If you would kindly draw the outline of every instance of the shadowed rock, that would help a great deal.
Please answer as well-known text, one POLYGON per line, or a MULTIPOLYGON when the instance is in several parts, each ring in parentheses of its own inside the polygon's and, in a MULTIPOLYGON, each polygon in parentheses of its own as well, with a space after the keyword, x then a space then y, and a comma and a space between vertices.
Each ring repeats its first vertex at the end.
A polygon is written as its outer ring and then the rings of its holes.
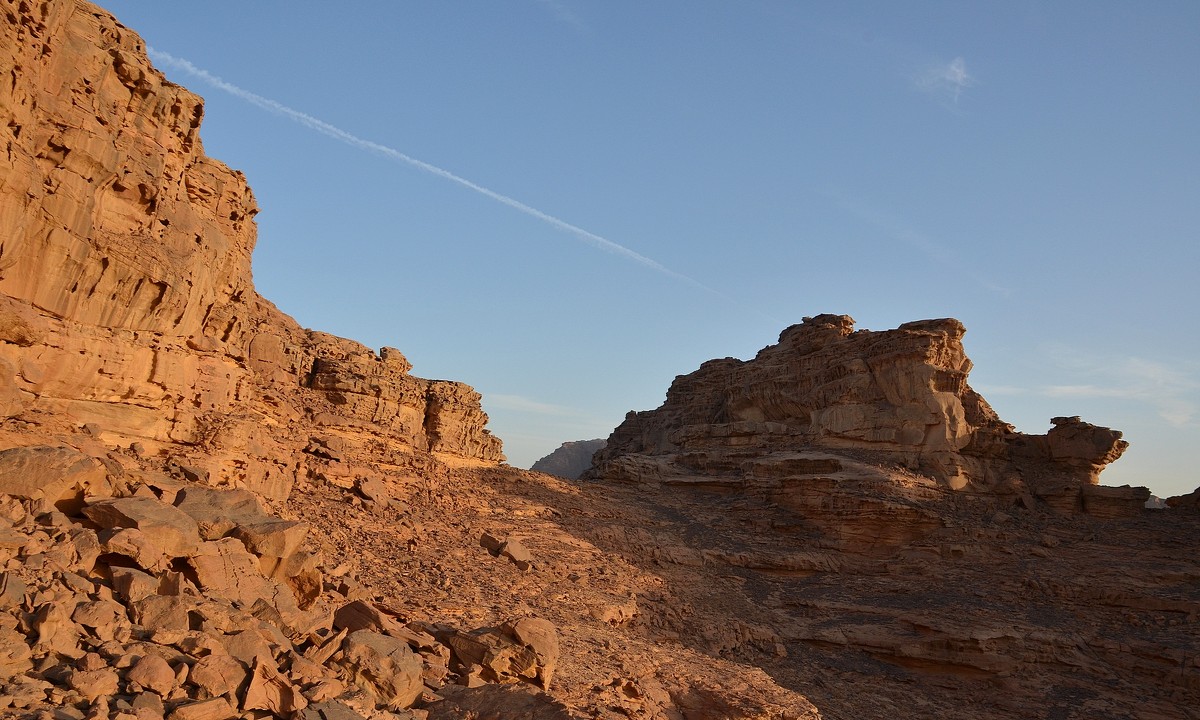
POLYGON ((603 439, 572 441, 565 442, 558 448, 551 453, 535 462, 530 469, 534 471, 547 473, 568 479, 577 479, 592 466, 592 459, 594 454, 605 447, 607 441, 603 439))

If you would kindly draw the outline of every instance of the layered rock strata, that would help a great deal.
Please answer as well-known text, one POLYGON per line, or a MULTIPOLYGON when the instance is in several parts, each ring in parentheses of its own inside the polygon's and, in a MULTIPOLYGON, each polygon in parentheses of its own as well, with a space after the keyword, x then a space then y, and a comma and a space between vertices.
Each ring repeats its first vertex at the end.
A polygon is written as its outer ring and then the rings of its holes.
POLYGON ((972 365, 961 343, 966 328, 953 318, 910 322, 890 331, 855 331, 848 315, 819 315, 782 331, 778 344, 762 349, 753 360, 722 359, 706 362, 695 372, 675 378, 663 405, 656 410, 630 413, 595 458, 597 476, 645 481, 680 476, 760 478, 769 465, 764 456, 817 450, 909 469, 934 478, 945 488, 1017 496, 1031 492, 1067 512, 1102 506, 1110 513, 1122 498, 1131 509, 1146 500, 1141 490, 1089 494, 1082 488, 1096 484, 1102 468, 1119 457, 1127 445, 1119 432, 1082 422, 1078 417, 1053 418, 1053 429, 1043 436, 1015 432, 966 381, 972 365))
POLYGON ((284 497, 297 478, 325 471, 300 454, 315 427, 341 447, 341 472, 357 450, 382 443, 419 465, 431 457, 450 464, 502 462, 501 443, 486 430, 478 394, 462 383, 426 380, 409 375, 410 365, 396 350, 373 351, 352 341, 303 329, 255 293, 250 270, 257 206, 243 175, 204 155, 199 133, 204 104, 199 97, 165 79, 148 61, 143 41, 98 7, 70 0, 4 3, 0 34, 0 145, 5 149, 0 168, 0 409, 6 417, 62 429, 89 427, 111 444, 140 444, 149 454, 176 454, 206 472, 212 482, 244 486, 272 497, 284 497))

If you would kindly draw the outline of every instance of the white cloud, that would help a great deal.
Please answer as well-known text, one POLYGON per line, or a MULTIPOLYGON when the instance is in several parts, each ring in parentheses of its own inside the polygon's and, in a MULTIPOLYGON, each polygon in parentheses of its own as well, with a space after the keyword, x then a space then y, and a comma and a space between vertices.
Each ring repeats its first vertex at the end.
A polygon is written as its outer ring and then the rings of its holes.
POLYGON ((976 83, 976 79, 968 72, 964 58, 960 56, 947 63, 934 65, 928 68, 915 79, 915 84, 917 88, 953 105, 957 105, 959 98, 965 90, 976 83))
MULTIPOLYGON (((1060 398, 1091 399, 1109 399, 1140 403, 1151 406, 1159 417, 1173 427, 1184 427, 1194 423, 1200 410, 1200 382, 1194 368, 1177 367, 1158 361, 1135 357, 1116 358, 1110 357, 1085 358, 1078 353, 1060 346, 1049 348, 1048 354, 1060 368, 1091 381, 1086 383, 1051 385, 1027 388, 1022 392, 1060 398)), ((1009 386, 1003 388, 998 394, 1017 394, 1021 389, 1009 386)))
POLYGON ((1077 349, 1054 343, 1042 348, 1057 372, 1085 381, 1080 383, 1047 385, 974 385, 982 396, 1031 396, 1036 395, 1074 400, 1109 400, 1137 403, 1150 407, 1167 424, 1173 427, 1194 426, 1200 415, 1200 367, 1185 364, 1171 365, 1161 361, 1138 358, 1116 358, 1112 356, 1088 356, 1077 349))

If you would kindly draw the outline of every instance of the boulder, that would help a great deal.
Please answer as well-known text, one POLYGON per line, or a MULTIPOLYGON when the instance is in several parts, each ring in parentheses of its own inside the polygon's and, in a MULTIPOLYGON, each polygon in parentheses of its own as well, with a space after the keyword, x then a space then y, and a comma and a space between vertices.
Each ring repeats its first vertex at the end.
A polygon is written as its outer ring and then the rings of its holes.
POLYGON ((240 715, 235 707, 223 698, 213 698, 196 702, 186 702, 179 705, 167 716, 167 720, 233 720, 240 715))
POLYGON ((32 651, 26 637, 15 629, 0 625, 0 680, 4 680, 27 672, 33 668, 32 651))
POLYGON ((193 571, 201 589, 206 593, 231 599, 252 606, 259 598, 272 598, 278 593, 278 586, 270 582, 261 573, 258 560, 245 547, 240 541, 232 538, 223 538, 215 541, 204 542, 188 557, 187 563, 193 571))
POLYGON ((41 446, 0 449, 0 493, 35 501, 41 512, 57 509, 70 514, 77 513, 86 498, 105 497, 111 492, 105 467, 93 458, 71 448, 41 446))
POLYGON ((131 604, 130 609, 130 617, 134 623, 154 632, 163 631, 182 634, 190 629, 189 611, 197 604, 194 599, 178 596, 151 595, 131 604))
POLYGON ((197 660, 192 667, 187 681, 201 692, 201 698, 208 698, 224 696, 231 693, 238 694, 248 680, 249 671, 243 663, 230 655, 222 653, 211 653, 197 660))
POLYGON ((116 671, 108 668, 93 670, 72 672, 68 680, 69 686, 89 702, 94 702, 101 698, 115 695, 119 689, 120 677, 116 671))
POLYGON ((204 540, 217 540, 227 535, 239 524, 250 524, 269 519, 269 515, 264 512, 257 497, 251 492, 244 490, 226 490, 193 485, 181 488, 175 496, 174 505, 194 520, 204 540))
POLYGON ((242 711, 259 710, 269 711, 277 717, 288 716, 307 707, 307 701, 298 689, 267 659, 259 656, 252 671, 250 683, 242 702, 242 711))
POLYGON ((5 572, 0 574, 0 611, 18 607, 24 602, 27 588, 25 583, 16 573, 5 572))
POLYGON ((260 557, 272 558, 277 560, 289 557, 298 551, 308 532, 308 527, 305 523, 274 518, 240 523, 229 532, 231 536, 241 541, 250 552, 260 557))
POLYGON ((437 646, 437 641, 432 635, 405 625, 393 616, 383 611, 374 604, 361 600, 356 600, 345 604, 336 611, 333 618, 334 629, 352 632, 360 630, 369 630, 405 641, 415 650, 437 646))
POLYGON ((519 679, 539 682, 544 689, 548 688, 556 667, 559 652, 556 628, 547 621, 535 618, 526 618, 508 622, 496 627, 486 627, 468 632, 457 631, 448 635, 445 640, 459 664, 466 668, 477 666, 481 669, 483 679, 490 682, 519 679))
POLYGON ((126 676, 127 681, 134 683, 163 697, 167 696, 176 684, 176 674, 174 670, 163 658, 157 655, 149 654, 139 659, 129 670, 126 676))
POLYGON ((353 676, 355 683, 372 691, 381 703, 395 709, 408 707, 420 696, 423 687, 421 662, 404 641, 369 630, 359 630, 348 634, 342 644, 343 664, 353 676))
POLYGON ((500 548, 500 554, 508 559, 522 571, 528 571, 533 565, 533 557, 529 550, 518 540, 509 538, 500 548))
POLYGON ((537 676, 544 690, 548 690, 555 671, 560 650, 557 630, 553 623, 543 619, 534 617, 527 617, 504 625, 505 630, 519 643, 531 649, 534 653, 537 665, 537 676))
POLYGON ((83 511, 88 518, 103 529, 134 528, 149 536, 164 554, 172 558, 189 556, 196 552, 201 542, 198 526, 193 518, 175 507, 152 498, 142 497, 129 497, 103 500, 90 503, 83 511))

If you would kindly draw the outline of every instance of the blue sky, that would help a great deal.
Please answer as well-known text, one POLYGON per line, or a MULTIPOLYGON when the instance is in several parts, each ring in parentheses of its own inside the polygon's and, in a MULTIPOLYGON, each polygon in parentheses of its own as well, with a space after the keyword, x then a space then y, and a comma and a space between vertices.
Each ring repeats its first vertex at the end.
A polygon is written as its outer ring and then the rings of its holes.
POLYGON ((966 323, 973 384, 1007 420, 1028 433, 1046 432, 1051 416, 1072 415, 1125 431, 1132 448, 1102 475, 1103 483, 1147 485, 1160 496, 1185 493, 1200 485, 1195 450, 1200 439, 1200 296, 1200 2, 837 3, 500 0, 448 3, 168 2, 114 1, 103 4, 158 51, 337 130, 340 139, 205 81, 178 63, 158 62, 168 76, 208 99, 202 137, 209 154, 246 173, 262 207, 254 266, 257 289, 307 326, 405 352, 421 376, 465 381, 479 389, 512 464, 524 467, 567 440, 607 436, 628 410, 658 407, 671 380, 713 357, 750 357, 803 315, 850 313, 864 329, 888 329, 908 320, 952 316, 966 323), (476 187, 420 167, 398 155, 428 164, 476 187))

